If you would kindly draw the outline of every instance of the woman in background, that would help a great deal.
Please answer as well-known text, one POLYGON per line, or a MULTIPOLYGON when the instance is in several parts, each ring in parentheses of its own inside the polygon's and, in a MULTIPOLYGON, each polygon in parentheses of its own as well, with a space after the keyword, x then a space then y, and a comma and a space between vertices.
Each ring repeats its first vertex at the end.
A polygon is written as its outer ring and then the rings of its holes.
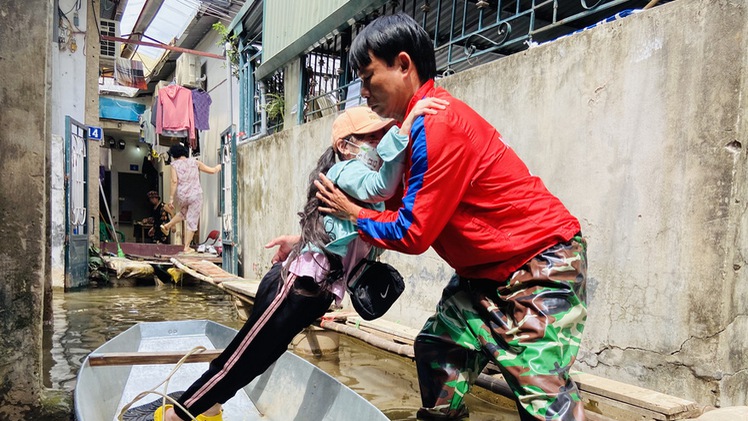
POLYGON ((152 206, 151 211, 151 215, 148 219, 151 225, 153 225, 147 233, 148 237, 152 239, 154 243, 161 244, 168 244, 169 240, 168 235, 164 234, 158 227, 163 224, 168 222, 173 215, 173 208, 170 207, 162 202, 159 193, 156 191, 149 191, 147 194, 148 199, 152 206))
POLYGON ((179 143, 170 148, 169 153, 172 157, 171 166, 171 198, 167 205, 172 206, 175 198, 179 206, 179 212, 168 222, 159 227, 166 236, 174 226, 184 220, 186 226, 183 249, 185 253, 191 251, 190 245, 197 229, 202 203, 202 191, 198 173, 203 172, 213 175, 221 170, 221 163, 211 168, 194 158, 188 158, 189 152, 187 148, 179 143))

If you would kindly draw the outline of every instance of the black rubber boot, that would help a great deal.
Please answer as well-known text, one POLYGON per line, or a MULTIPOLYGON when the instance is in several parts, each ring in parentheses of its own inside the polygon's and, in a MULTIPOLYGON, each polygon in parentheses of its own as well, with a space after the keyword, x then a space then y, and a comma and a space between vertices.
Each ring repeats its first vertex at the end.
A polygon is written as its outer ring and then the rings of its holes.
POLYGON ((469 412, 466 406, 462 405, 458 410, 449 410, 445 408, 436 409, 434 408, 420 408, 417 412, 416 416, 418 420, 431 421, 452 420, 457 421, 467 419, 469 416, 469 412))

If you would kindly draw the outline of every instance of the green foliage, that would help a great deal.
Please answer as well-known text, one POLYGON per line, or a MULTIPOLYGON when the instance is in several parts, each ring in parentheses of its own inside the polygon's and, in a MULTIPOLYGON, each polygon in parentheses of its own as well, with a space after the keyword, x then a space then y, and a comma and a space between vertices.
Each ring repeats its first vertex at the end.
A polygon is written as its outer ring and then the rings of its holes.
POLYGON ((285 99, 283 93, 269 93, 266 97, 267 102, 266 106, 266 110, 268 121, 275 122, 281 124, 283 123, 285 110, 285 99))
POLYGON ((239 66, 239 53, 238 48, 239 40, 237 36, 226 27, 223 23, 219 21, 213 24, 212 27, 221 36, 220 40, 215 44, 219 46, 226 46, 227 42, 231 46, 227 49, 226 54, 230 61, 232 68, 232 74, 238 78, 239 66))

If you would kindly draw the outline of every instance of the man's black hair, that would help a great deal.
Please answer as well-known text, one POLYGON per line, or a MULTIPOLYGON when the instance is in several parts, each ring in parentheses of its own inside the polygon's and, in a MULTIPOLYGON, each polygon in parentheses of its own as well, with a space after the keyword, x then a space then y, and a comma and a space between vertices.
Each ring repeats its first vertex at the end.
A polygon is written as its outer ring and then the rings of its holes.
POLYGON ((401 51, 408 54, 416 67, 420 81, 424 83, 436 76, 435 56, 432 42, 426 31, 409 16, 405 14, 399 13, 398 14, 379 17, 366 26, 356 37, 353 41, 349 55, 350 64, 355 72, 371 63, 369 51, 376 57, 385 61, 391 67, 396 57, 401 51))

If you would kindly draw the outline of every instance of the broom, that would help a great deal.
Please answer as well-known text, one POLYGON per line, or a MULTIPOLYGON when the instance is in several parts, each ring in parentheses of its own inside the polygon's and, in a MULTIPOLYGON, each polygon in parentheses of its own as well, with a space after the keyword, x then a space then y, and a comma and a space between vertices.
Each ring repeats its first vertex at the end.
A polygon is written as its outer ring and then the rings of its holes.
POLYGON ((126 257, 122 250, 119 241, 117 233, 116 233, 111 214, 108 205, 106 197, 100 179, 99 181, 100 193, 104 202, 106 211, 109 218, 110 223, 114 232, 113 236, 116 242, 117 246, 117 257, 126 257))

